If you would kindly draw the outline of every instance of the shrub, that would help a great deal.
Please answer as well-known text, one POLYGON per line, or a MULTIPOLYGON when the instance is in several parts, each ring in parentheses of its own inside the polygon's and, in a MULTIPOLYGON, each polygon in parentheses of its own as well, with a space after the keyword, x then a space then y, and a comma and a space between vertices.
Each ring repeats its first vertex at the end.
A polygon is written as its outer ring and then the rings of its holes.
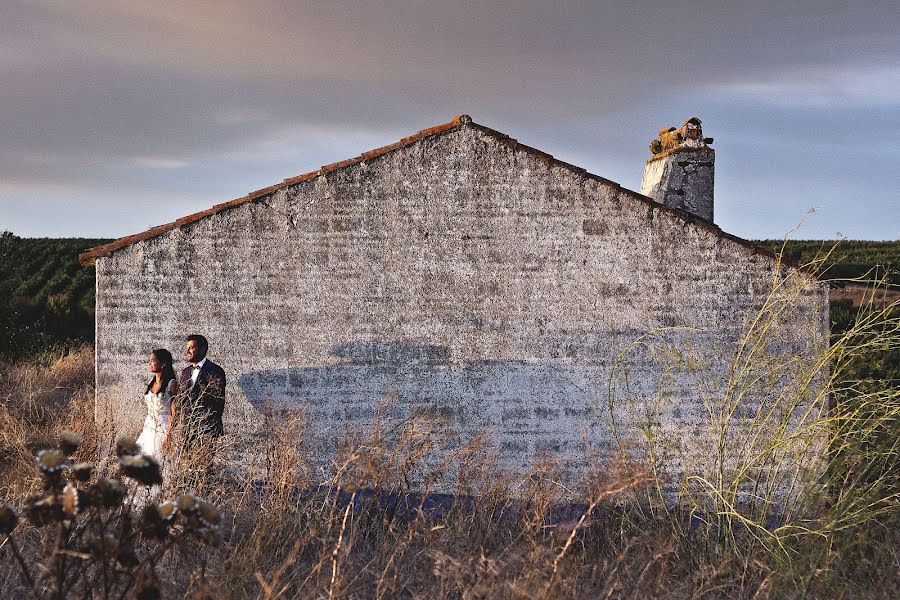
POLYGON ((184 547, 195 553, 198 547, 217 543, 222 515, 214 505, 186 493, 166 502, 146 501, 147 489, 162 483, 161 467, 152 457, 128 452, 134 443, 119 443, 118 473, 91 481, 92 464, 73 465, 69 457, 77 452, 85 440, 77 433, 65 430, 60 436, 58 447, 41 450, 36 457, 36 465, 44 483, 41 492, 26 501, 22 514, 36 532, 36 543, 43 550, 26 558, 18 548, 16 532, 20 513, 10 504, 0 504, 0 533, 14 558, 24 585, 34 598, 98 597, 106 600, 130 595, 143 599, 161 597, 158 568, 168 553, 184 547))

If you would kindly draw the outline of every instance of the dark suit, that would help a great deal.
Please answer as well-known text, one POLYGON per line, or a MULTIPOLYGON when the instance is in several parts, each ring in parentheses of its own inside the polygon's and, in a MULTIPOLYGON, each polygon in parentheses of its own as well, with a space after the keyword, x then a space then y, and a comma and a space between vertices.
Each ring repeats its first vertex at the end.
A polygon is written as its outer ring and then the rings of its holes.
POLYGON ((224 434, 222 417, 224 411, 226 378, 224 369, 207 359, 201 369, 195 384, 191 387, 191 380, 194 368, 192 364, 181 371, 179 382, 178 411, 185 428, 185 435, 190 445, 202 436, 209 436, 216 438, 224 434))

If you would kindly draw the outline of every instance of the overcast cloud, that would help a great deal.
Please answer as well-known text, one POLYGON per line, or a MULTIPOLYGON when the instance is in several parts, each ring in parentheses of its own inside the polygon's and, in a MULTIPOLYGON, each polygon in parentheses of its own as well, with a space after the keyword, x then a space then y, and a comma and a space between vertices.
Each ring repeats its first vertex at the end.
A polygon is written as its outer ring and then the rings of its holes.
POLYGON ((900 239, 900 12, 894 2, 778 1, 766 7, 744 1, 648 1, 611 6, 600 2, 385 0, 376 3, 260 1, 154 2, 127 0, 4 0, 0 22, 0 227, 21 235, 120 236, 142 230, 391 141, 466 112, 475 120, 636 190, 651 137, 660 128, 697 114, 717 150, 716 222, 726 230, 745 237, 782 237, 813 208, 796 237, 900 239))

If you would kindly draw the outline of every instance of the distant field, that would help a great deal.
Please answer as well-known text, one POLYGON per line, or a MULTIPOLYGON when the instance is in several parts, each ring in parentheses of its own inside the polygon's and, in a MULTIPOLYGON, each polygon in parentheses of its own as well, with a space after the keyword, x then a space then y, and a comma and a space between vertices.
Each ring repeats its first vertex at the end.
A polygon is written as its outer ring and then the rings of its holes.
MULTIPOLYGON (((26 355, 74 342, 92 342, 94 338, 94 301, 95 297, 94 268, 79 265, 78 255, 86 249, 112 241, 107 239, 75 238, 19 238, 9 233, 1 233, 0 238, 0 355, 26 355)), ((877 267, 897 269, 900 265, 900 241, 886 242, 801 240, 789 242, 785 248, 785 256, 798 263, 809 263, 819 253, 835 248, 825 265, 829 276, 837 279, 863 277, 877 267)), ((835 290, 833 318, 837 330, 841 330, 851 316, 850 306, 857 305, 862 291, 851 286, 835 290)), ((783 247, 781 240, 763 240, 758 243, 777 252, 783 247)), ((900 276, 895 272, 891 277, 893 283, 900 284, 900 276)))
POLYGON ((815 260, 817 256, 823 256, 831 252, 823 266, 827 277, 833 279, 851 279, 878 276, 892 269, 891 282, 900 285, 900 241, 849 241, 823 240, 801 240, 791 241, 786 244, 781 240, 757 240, 757 244, 777 252, 781 251, 783 244, 785 257, 799 264, 807 264, 815 260))
POLYGON ((80 238, 54 239, 37 239, 19 238, 7 233, 0 233, 0 355, 24 355, 45 350, 73 341, 92 341, 94 337, 94 314, 95 280, 94 269, 82 267, 77 258, 84 249, 104 243, 109 240, 80 238))

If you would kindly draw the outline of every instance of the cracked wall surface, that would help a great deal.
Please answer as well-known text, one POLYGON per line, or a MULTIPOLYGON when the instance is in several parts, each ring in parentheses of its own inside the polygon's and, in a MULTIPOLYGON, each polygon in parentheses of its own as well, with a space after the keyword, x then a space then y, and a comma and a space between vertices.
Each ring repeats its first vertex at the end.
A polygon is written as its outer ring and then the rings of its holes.
MULTIPOLYGON (((308 180, 119 250, 97 260, 97 414, 124 432, 137 432, 142 421, 146 357, 153 348, 166 347, 179 357, 187 333, 203 333, 211 342, 210 358, 224 367, 229 378, 225 426, 234 446, 254 453, 266 400, 305 411, 311 420, 307 443, 325 472, 343 433, 370 425, 382 404, 391 420, 422 413, 440 418, 463 439, 484 430, 509 469, 524 470, 545 452, 557 455, 572 472, 613 450, 626 432, 646 418, 651 398, 655 425, 673 449, 666 459, 676 472, 687 459, 709 455, 709 403, 694 390, 698 378, 725 380, 738 338, 775 281, 789 271, 767 256, 640 201, 616 185, 585 176, 510 146, 467 126, 308 180), (689 358, 703 370, 678 374, 672 386, 664 376, 689 358), (663 327, 661 347, 633 342, 663 327), (659 350, 666 343, 684 351, 680 358, 659 350)), ((825 286, 808 276, 797 277, 798 293, 772 347, 785 355, 810 357, 828 341, 828 307, 825 286)))

